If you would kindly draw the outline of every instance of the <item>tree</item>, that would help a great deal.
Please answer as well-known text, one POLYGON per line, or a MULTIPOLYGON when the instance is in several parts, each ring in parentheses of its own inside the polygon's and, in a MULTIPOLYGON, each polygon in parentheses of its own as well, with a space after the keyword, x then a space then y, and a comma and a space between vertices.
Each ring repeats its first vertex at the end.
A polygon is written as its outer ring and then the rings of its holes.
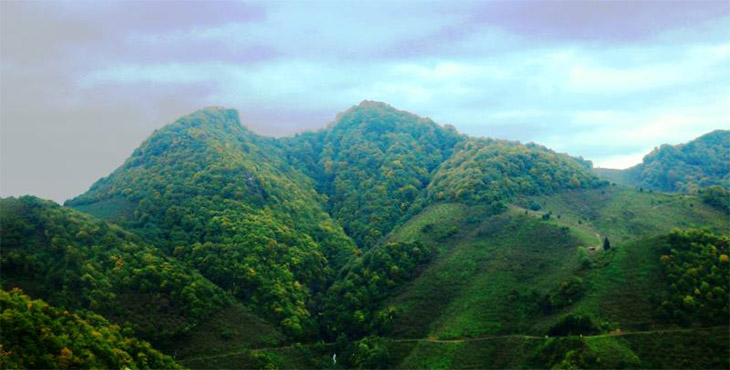
POLYGON ((611 247, 610 241, 609 241, 608 237, 605 237, 603 243, 603 249, 605 250, 609 250, 611 247))

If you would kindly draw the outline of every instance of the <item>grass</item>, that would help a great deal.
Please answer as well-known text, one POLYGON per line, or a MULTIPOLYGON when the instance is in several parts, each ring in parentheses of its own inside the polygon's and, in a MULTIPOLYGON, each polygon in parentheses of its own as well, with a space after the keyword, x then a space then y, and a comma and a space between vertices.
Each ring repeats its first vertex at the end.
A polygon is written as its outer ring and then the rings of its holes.
POLYGON ((208 321, 196 327, 184 337, 176 338, 173 343, 169 343, 160 348, 184 362, 186 358, 212 356, 219 354, 245 350, 255 348, 278 346, 284 344, 287 339, 277 329, 256 316, 249 311, 240 304, 236 303, 219 311, 208 321))
POLYGON ((608 236, 612 242, 623 242, 642 237, 668 233, 674 228, 685 228, 708 227, 718 232, 730 233, 730 223, 725 215, 705 203, 697 196, 643 191, 621 186, 610 186, 597 189, 568 191, 549 196, 532 197, 532 200, 542 205, 541 212, 551 212, 555 215, 561 215, 561 219, 552 218, 552 221, 569 227, 597 233, 603 236, 608 236), (578 224, 579 219, 583 224, 578 224))
POLYGON ((465 369, 510 368, 530 367, 531 358, 541 343, 542 339, 508 338, 500 338, 487 340, 452 343, 422 342, 413 347, 409 355, 395 365, 396 368, 407 369, 450 369, 454 368, 465 369))
MULTIPOLYGON (((654 368, 697 369, 728 368, 730 364, 730 339, 727 328, 699 328, 682 330, 623 333, 619 335, 597 335, 571 339, 584 342, 585 350, 596 358, 595 368, 654 368)), ((421 340, 415 341, 391 339, 385 339, 389 354, 389 367, 399 369, 437 369, 546 368, 540 357, 542 349, 555 338, 506 336, 448 342, 421 340)), ((235 368, 326 369, 345 369, 341 356, 336 365, 332 363, 331 356, 335 351, 332 344, 314 344, 310 345, 295 345, 257 350, 245 350, 212 358, 208 357, 196 358, 180 361, 185 366, 191 368, 235 368)))
MULTIPOLYGON (((580 240, 557 227, 519 212, 509 211, 501 215, 490 217, 471 224, 462 223, 459 228, 460 232, 439 245, 445 252, 425 269, 416 280, 402 289, 403 293, 386 304, 396 307, 399 314, 394 326, 394 335, 402 337, 426 337, 451 338, 522 332, 530 332, 531 313, 519 297, 527 289, 548 290, 567 280, 579 268, 576 247, 581 244, 580 240)), ((408 232, 395 231, 395 239, 403 235, 409 238, 416 238, 415 232, 427 220, 437 218, 452 220, 444 217, 444 208, 456 212, 454 206, 442 205, 435 209, 440 215, 429 215, 430 209, 423 215, 414 219, 403 228, 408 232)))
MULTIPOLYGON (((646 368, 729 368, 728 328, 675 330, 655 317, 651 296, 668 288, 662 277, 659 259, 663 235, 675 228, 708 227, 718 232, 727 232, 730 227, 727 216, 706 205, 694 196, 642 192, 618 185, 599 189, 575 191, 529 198, 543 207, 533 212, 513 204, 505 213, 493 216, 479 207, 450 204, 439 204, 429 207, 387 236, 386 241, 421 241, 438 247, 439 255, 428 265, 423 267, 415 279, 400 288, 383 306, 393 306, 398 312, 390 338, 386 338, 392 366, 396 368, 526 368, 545 367, 538 356, 548 340, 543 336, 555 324, 569 314, 589 316, 604 334, 582 338, 586 350, 597 358, 599 368, 641 367, 646 368), (556 291, 559 284, 579 276, 585 283, 585 293, 570 305, 547 312, 537 309, 532 290, 540 295, 556 291), (601 241, 607 236, 613 247, 604 252, 601 241), (584 258, 580 254, 578 246, 593 247, 584 258), (605 335, 618 328, 623 335, 605 335), (542 214, 553 213, 549 220, 543 220, 542 214), (590 268, 583 265, 585 257, 590 261, 590 268), (646 330, 652 333, 633 333, 646 330)), ((233 368, 269 366, 283 368, 342 368, 331 364, 332 347, 328 345, 311 345, 245 350, 262 344, 245 343, 226 349, 232 355, 206 359, 182 360, 184 366, 233 368)), ((221 345, 220 339, 199 339, 213 348, 221 345)), ((203 349, 197 353, 219 353, 205 348, 205 344, 193 344, 203 349)), ((210 332, 220 331, 220 326, 213 326, 210 332)))
POLYGON ((90 214, 98 218, 114 222, 119 222, 127 219, 131 219, 136 208, 137 204, 126 199, 122 198, 112 198, 88 204, 75 205, 72 207, 82 212, 90 214))

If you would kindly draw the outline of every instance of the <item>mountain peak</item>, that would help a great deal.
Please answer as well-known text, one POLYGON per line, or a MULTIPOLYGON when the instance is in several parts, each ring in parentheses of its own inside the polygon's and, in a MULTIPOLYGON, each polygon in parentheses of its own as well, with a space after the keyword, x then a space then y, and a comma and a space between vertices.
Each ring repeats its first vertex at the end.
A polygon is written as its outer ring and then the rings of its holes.
POLYGON ((191 124, 200 124, 212 122, 223 122, 240 124, 240 119, 238 111, 234 109, 227 108, 220 106, 209 106, 198 110, 177 120, 176 123, 191 124))
POLYGON ((371 107, 378 108, 384 108, 395 109, 394 107, 384 102, 379 101, 367 100, 362 100, 357 106, 357 107, 362 108, 367 108, 371 107))
POLYGON ((182 117, 158 130, 156 133, 173 132, 188 132, 190 129, 193 132, 207 132, 209 133, 218 131, 223 132, 245 132, 248 130, 241 124, 239 114, 237 110, 218 106, 208 106, 182 117))
POLYGON ((348 127, 361 126, 363 125, 371 128, 373 122, 377 121, 382 124, 374 125, 379 127, 384 125, 392 128, 403 125, 405 123, 425 123, 431 125, 435 124, 432 120, 426 117, 422 117, 404 110, 400 110, 384 102, 369 100, 363 100, 357 105, 351 107, 345 111, 337 114, 335 121, 330 126, 348 127))

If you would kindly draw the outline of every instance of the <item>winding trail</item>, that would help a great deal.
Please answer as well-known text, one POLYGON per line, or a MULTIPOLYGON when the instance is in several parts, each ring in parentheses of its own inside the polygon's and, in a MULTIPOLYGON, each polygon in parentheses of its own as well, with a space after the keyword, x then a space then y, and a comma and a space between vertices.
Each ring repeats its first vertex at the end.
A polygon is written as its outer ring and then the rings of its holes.
MULTIPOLYGON (((482 341, 500 339, 515 338, 537 340, 545 340, 548 336, 538 336, 514 334, 510 335, 497 335, 447 339, 425 338, 397 339, 383 338, 391 342, 398 343, 460 343, 482 341)), ((580 336, 563 336, 560 338, 583 338, 588 339, 593 338, 614 337, 640 335, 652 335, 670 333, 692 332, 703 331, 722 328, 727 330, 727 326, 714 326, 712 327, 684 328, 674 329, 663 329, 640 331, 628 331, 614 332, 603 334, 580 336)), ((287 346, 269 347, 251 348, 218 354, 194 357, 183 358, 176 361, 181 363, 227 357, 241 355, 251 352, 270 350, 292 349, 298 344, 285 345, 287 346)), ((301 344, 301 347, 308 347, 314 344, 301 344)), ((333 342, 324 345, 333 345, 333 342)))

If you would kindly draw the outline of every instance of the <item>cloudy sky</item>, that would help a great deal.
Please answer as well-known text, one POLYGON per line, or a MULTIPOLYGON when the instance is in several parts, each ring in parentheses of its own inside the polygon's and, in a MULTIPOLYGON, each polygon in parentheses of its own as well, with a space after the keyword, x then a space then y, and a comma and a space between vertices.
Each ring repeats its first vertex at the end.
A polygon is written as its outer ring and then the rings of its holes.
POLYGON ((466 134, 537 142, 563 152, 593 160, 596 165, 623 169, 639 162, 644 154, 661 143, 679 144, 716 128, 730 128, 730 1, 616 1, 580 0, 572 1, 425 1, 229 2, 19 2, 0 1, 0 196, 30 194, 61 201, 85 191, 91 183, 115 169, 153 130, 208 104, 238 108, 245 125, 262 134, 281 136, 325 126, 339 112, 365 99, 378 100, 455 127, 466 134))

